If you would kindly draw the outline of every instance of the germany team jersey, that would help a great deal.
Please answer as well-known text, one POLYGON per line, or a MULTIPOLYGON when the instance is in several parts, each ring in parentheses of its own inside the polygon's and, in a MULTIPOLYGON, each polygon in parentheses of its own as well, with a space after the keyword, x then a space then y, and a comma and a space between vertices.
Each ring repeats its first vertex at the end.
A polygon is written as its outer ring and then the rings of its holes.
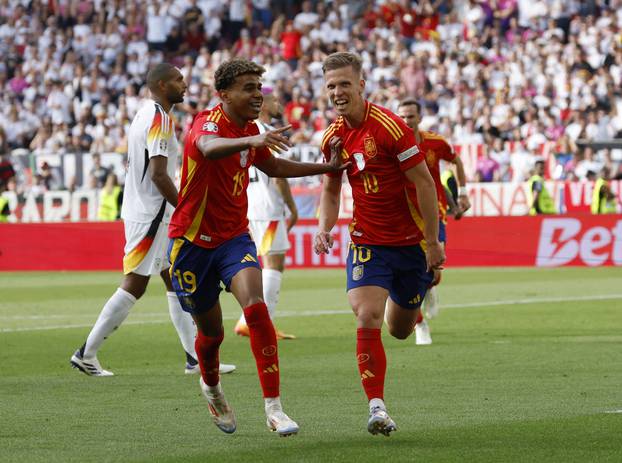
POLYGON ((154 221, 168 223, 174 206, 167 203, 148 173, 150 160, 155 156, 163 156, 167 158, 167 172, 170 178, 175 178, 175 171, 179 149, 175 134, 175 129, 173 121, 160 105, 153 100, 149 100, 140 109, 135 116, 129 128, 128 145, 128 162, 121 216, 124 220, 142 223, 150 223, 154 221))
MULTIPOLYGON (((424 161, 424 156, 416 145, 413 131, 397 116, 388 110, 372 103, 366 102, 364 122, 358 127, 350 128, 341 116, 327 128, 322 141, 321 149, 326 159, 330 159, 329 141, 334 136, 339 136, 343 141, 342 158, 353 163, 346 171, 352 190, 354 205, 353 219, 350 226, 350 232, 353 243, 361 244, 400 246, 418 244, 423 238, 423 222, 417 208, 415 185, 406 178, 403 172, 424 161)), ((332 176, 339 176, 342 174, 326 174, 332 176)))
POLYGON ((455 160, 456 154, 451 145, 441 136, 433 132, 420 131, 421 139, 419 146, 425 156, 426 163, 435 183, 438 198, 439 212, 439 217, 442 222, 446 224, 447 202, 443 186, 440 177, 440 160, 448 161, 450 162, 455 160))
POLYGON ((259 131, 255 122, 249 122, 244 128, 240 128, 228 118, 221 104, 211 110, 203 111, 195 117, 185 142, 178 204, 173 214, 169 229, 169 238, 183 237, 194 244, 207 248, 213 248, 245 232, 248 226, 247 213, 248 204, 246 191, 249 181, 248 168, 255 163, 260 163, 272 156, 267 148, 245 150, 216 160, 205 158, 196 145, 197 140, 204 135, 228 138, 238 138, 257 135, 259 131))
MULTIPOLYGON (((248 204, 248 219, 252 221, 256 220, 267 221, 279 220, 285 218, 287 207, 285 201, 276 184, 276 181, 252 165, 249 169, 248 204)), ((275 129, 269 125, 257 121, 260 133, 275 129)), ((272 152, 273 156, 279 157, 279 154, 272 152)))

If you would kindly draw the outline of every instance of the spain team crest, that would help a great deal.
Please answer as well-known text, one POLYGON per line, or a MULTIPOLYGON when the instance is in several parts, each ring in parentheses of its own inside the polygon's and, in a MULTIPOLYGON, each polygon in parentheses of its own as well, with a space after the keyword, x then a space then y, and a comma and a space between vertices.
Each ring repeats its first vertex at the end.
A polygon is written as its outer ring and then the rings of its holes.
POLYGON ((426 155, 426 161, 429 165, 433 165, 435 163, 436 155, 435 151, 430 149, 431 150, 427 150, 426 155))
POLYGON ((376 146, 375 139, 371 136, 367 136, 364 140, 364 144, 365 154, 366 154, 368 158, 372 158, 376 156, 377 152, 377 148, 376 146))

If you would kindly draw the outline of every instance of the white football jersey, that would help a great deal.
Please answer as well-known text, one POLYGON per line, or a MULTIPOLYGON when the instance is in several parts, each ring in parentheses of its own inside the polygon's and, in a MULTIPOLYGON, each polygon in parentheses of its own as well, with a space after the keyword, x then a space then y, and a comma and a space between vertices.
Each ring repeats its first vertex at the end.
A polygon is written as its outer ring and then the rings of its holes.
MULTIPOLYGON (((249 167, 249 183, 247 191, 248 201, 248 211, 247 216, 249 220, 268 220, 268 221, 281 219, 286 216, 287 207, 283 198, 276 185, 275 181, 254 166, 249 167)), ((261 134, 268 130, 273 130, 274 128, 259 121, 255 121, 261 134)), ((272 152, 273 155, 279 157, 276 153, 272 152)))
POLYGON ((169 176, 174 180, 179 147, 175 134, 175 127, 173 121, 160 105, 153 100, 149 100, 139 109, 130 126, 128 140, 128 162, 121 216, 125 220, 144 223, 153 221, 159 217, 165 223, 169 223, 174 207, 166 201, 150 178, 149 171, 149 163, 151 158, 155 156, 164 156, 168 158, 167 171, 169 176))

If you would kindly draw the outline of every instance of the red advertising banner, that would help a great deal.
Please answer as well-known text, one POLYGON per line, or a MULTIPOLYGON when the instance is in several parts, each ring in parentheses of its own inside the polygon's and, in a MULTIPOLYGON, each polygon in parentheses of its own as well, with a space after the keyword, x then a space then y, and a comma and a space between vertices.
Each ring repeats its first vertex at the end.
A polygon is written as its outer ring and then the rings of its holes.
MULTIPOLYGON (((451 219, 448 225, 447 267, 480 266, 523 266, 552 267, 568 265, 577 266, 622 266, 622 215, 588 215, 579 213, 560 216, 487 217, 465 218, 459 221, 451 219)), ((121 270, 124 241, 122 222, 76 223, 0 224, 0 270, 121 270)), ((339 268, 345 265, 349 244, 348 220, 341 219, 333 230, 334 246, 329 254, 317 256, 313 251, 312 244, 317 227, 317 220, 300 220, 290 234, 291 249, 287 253, 286 264, 288 268, 339 268)))

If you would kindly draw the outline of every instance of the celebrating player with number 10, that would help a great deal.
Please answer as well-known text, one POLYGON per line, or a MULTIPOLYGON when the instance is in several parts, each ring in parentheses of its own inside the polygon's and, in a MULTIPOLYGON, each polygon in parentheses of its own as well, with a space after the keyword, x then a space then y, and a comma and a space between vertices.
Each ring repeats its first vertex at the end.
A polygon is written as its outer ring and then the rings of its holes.
MULTIPOLYGON (((347 261, 347 282, 348 298, 357 319, 357 358, 362 384, 369 401, 369 416, 367 428, 370 433, 387 435, 396 430, 396 425, 387 413, 384 401, 384 381, 386 369, 386 357, 381 338, 381 329, 385 312, 389 331, 395 338, 406 339, 413 331, 420 306, 436 270, 440 268, 445 259, 443 248, 438 239, 438 209, 435 185, 416 143, 413 132, 399 117, 386 109, 366 101, 363 97, 365 82, 362 77, 360 56, 342 52, 329 55, 323 63, 325 89, 339 116, 326 130, 322 143, 322 151, 327 159, 341 158, 352 162, 347 171, 354 202, 354 215, 350 228, 352 242, 347 261)), ((313 244, 317 253, 328 253, 334 242, 330 233, 338 218, 342 172, 325 175, 320 205, 319 229, 313 244)))
POLYGON ((242 307, 249 328, 251 349, 255 358, 264 399, 268 427, 282 436, 298 433, 298 425, 282 411, 279 387, 279 368, 276 333, 262 296, 262 279, 255 246, 248 233, 247 206, 248 169, 252 164, 271 177, 296 177, 342 171, 346 166, 338 157, 325 164, 302 163, 276 158, 269 151, 283 152, 291 145, 284 135, 289 126, 260 133, 254 120, 259 116, 263 100, 261 78, 264 68, 248 60, 234 59, 221 65, 215 72, 215 86, 222 103, 211 110, 203 111, 195 117, 185 143, 179 199, 169 227, 169 254, 173 286, 184 309, 192 314, 198 329, 195 345, 201 371, 200 384, 216 426, 226 433, 233 433, 236 428, 235 418, 223 394, 219 379, 219 347, 223 339, 222 311, 219 303, 220 281, 232 293, 242 307))

